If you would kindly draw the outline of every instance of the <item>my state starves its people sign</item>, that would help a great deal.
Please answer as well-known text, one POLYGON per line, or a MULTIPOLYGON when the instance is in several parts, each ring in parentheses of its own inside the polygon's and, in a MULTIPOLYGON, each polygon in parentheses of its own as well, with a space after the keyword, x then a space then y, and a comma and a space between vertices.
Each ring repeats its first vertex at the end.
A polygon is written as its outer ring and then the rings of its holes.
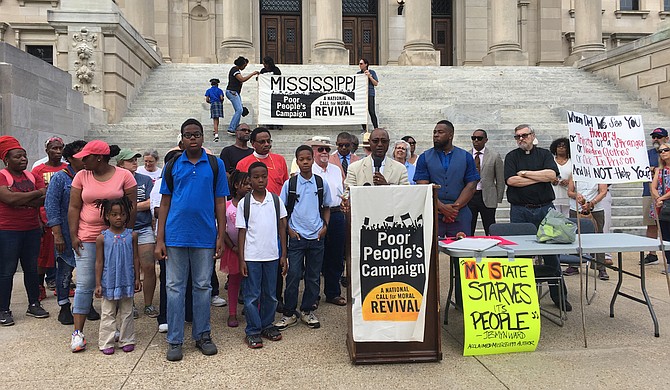
POLYGON ((532 260, 528 258, 504 259, 483 259, 479 262, 471 258, 461 258, 459 264, 463 305, 465 336, 463 356, 482 355, 532 351, 536 349, 540 334, 540 312, 532 260))

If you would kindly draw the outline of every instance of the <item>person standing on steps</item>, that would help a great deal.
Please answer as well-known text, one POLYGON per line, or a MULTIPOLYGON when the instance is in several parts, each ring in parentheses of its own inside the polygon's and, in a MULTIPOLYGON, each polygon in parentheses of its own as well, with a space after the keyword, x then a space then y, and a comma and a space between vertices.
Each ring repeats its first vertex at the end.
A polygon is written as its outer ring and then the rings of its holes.
POLYGON ((259 71, 254 71, 246 76, 242 76, 242 71, 247 67, 249 60, 241 56, 234 61, 234 65, 230 70, 228 76, 228 83, 225 94, 228 99, 230 100, 235 112, 229 124, 228 133, 231 135, 235 135, 235 130, 239 124, 243 111, 241 95, 242 84, 254 76, 259 74, 259 71))
POLYGON ((240 123, 236 128, 235 137, 235 143, 222 149, 220 157, 224 164, 229 175, 234 169, 235 171, 238 162, 244 158, 250 155, 254 152, 254 149, 249 147, 248 144, 250 137, 251 130, 248 124, 244 123, 240 123))
MULTIPOLYGON (((375 87, 379 84, 378 77, 375 71, 369 69, 369 61, 363 57, 359 61, 359 66, 360 70, 356 74, 365 74, 368 79, 368 111, 373 125, 373 129, 378 128, 378 122, 375 109, 375 87)), ((367 124, 363 124, 362 128, 365 132, 367 129, 367 124)))
POLYGON ((213 121, 213 139, 215 143, 219 141, 218 129, 219 123, 219 119, 224 117, 223 107, 224 93, 218 86, 220 82, 218 78, 214 78, 210 80, 211 87, 205 92, 206 102, 210 104, 210 111, 211 117, 213 121))
MULTIPOLYGON (((273 58, 269 56, 263 57, 263 67, 260 72, 262 74, 269 73, 273 75, 281 75, 281 70, 276 66, 273 58)), ((284 127, 280 125, 266 125, 271 130, 280 130, 284 127)))

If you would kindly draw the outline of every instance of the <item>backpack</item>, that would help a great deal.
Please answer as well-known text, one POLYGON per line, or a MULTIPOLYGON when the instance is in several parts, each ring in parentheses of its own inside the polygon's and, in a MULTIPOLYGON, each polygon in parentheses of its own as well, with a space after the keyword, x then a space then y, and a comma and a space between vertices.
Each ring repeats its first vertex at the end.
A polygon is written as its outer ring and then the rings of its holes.
MULTIPOLYGON (((14 183, 14 179, 10 172, 5 168, 1 170, 0 169, 0 174, 1 174, 6 178, 7 182, 8 182, 7 187, 11 187, 14 183)), ((28 179, 32 182, 35 187, 36 184, 36 179, 34 175, 30 171, 26 170, 22 171, 28 179)))
MULTIPOLYGON (((174 188, 174 179, 172 174, 172 170, 175 162, 181 155, 173 157, 165 166, 163 173, 163 179, 171 193, 173 192, 174 188)), ((218 166, 217 158, 213 155, 207 154, 208 160, 210 165, 213 172, 213 183, 214 195, 216 192, 216 187, 218 180, 219 167, 218 166)))
MULTIPOLYGON (((250 192, 245 195, 244 200, 244 216, 246 229, 248 230, 248 225, 250 214, 250 203, 252 194, 250 192)), ((277 232, 279 232, 280 211, 279 198, 275 193, 271 193, 275 209, 276 218, 277 226, 277 232)))
MULTIPOLYGON (((297 201, 298 201, 297 186, 298 174, 289 179, 288 194, 286 208, 289 219, 297 201)), ((324 199, 324 192, 323 179, 319 175, 313 174, 316 180, 317 190, 319 205, 319 213, 323 209, 324 199)))

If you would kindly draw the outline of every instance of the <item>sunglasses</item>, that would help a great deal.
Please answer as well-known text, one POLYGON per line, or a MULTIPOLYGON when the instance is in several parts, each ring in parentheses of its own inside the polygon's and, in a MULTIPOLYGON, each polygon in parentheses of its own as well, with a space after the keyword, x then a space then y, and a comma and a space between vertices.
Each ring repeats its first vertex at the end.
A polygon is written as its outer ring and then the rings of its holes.
POLYGON ((661 135, 657 135, 655 134, 650 136, 652 137, 650 138, 655 139, 660 139, 665 138, 665 137, 661 135))
POLYGON ((670 152, 670 148, 664 148, 662 149, 657 150, 661 153, 670 152))
POLYGON ((524 133, 522 134, 514 135, 514 139, 516 140, 525 139, 533 133, 524 133))
POLYGON ((348 148, 352 145, 349 143, 340 143, 336 145, 339 147, 344 148, 348 148))
POLYGON ((324 151, 326 152, 330 152, 331 150, 331 148, 329 147, 318 147, 317 150, 319 153, 323 153, 324 151))
POLYGON ((471 136, 471 140, 474 141, 481 141, 485 138, 482 136, 471 136))
POLYGON ((182 138, 183 137, 187 139, 194 138, 201 138, 203 134, 201 132, 189 133, 191 132, 186 132, 182 134, 182 138))

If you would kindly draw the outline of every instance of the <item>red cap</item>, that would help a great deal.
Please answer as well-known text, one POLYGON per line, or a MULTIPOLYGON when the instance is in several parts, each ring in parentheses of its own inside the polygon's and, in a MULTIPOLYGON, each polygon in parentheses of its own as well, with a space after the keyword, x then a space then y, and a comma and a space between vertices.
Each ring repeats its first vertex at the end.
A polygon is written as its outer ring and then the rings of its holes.
POLYGON ((11 136, 0 136, 0 160, 4 160, 4 159, 9 151, 15 149, 20 149, 25 150, 20 144, 18 140, 11 136))
POLYGON ((106 142, 98 140, 94 140, 87 143, 81 151, 72 157, 80 159, 90 155, 110 155, 110 147, 106 142))

